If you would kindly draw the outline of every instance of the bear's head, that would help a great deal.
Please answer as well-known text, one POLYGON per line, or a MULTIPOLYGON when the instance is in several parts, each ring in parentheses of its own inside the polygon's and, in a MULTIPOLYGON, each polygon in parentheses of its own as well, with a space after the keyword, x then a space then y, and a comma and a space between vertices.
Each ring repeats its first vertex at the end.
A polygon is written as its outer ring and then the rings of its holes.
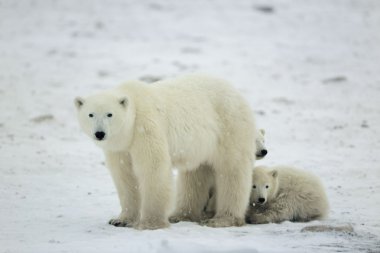
POLYGON ((263 158, 267 155, 268 151, 265 146, 265 141, 264 137, 265 133, 264 129, 260 129, 257 131, 256 138, 256 151, 255 156, 256 154, 256 159, 259 160, 263 158))
POLYGON ((82 129, 97 145, 106 150, 119 151, 125 149, 129 143, 132 135, 132 127, 134 123, 134 112, 132 107, 131 109, 131 101, 125 96, 121 97, 116 94, 109 92, 103 92, 84 98, 77 97, 74 102, 77 109, 78 119, 82 129))
POLYGON ((276 196, 278 189, 278 171, 274 170, 270 170, 263 166, 258 166, 254 168, 252 178, 252 186, 250 200, 250 204, 254 206, 257 205, 264 205, 272 200, 276 196))

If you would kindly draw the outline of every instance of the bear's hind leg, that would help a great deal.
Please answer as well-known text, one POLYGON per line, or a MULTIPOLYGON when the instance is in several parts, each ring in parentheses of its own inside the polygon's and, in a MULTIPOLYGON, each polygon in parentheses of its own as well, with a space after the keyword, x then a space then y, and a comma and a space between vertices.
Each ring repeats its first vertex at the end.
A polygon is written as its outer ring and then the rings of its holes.
POLYGON ((251 187, 252 173, 251 164, 248 158, 246 161, 242 160, 233 164, 229 161, 225 161, 216 165, 215 169, 216 189, 216 213, 213 218, 202 222, 204 224, 211 227, 241 226, 245 224, 245 213, 248 206, 251 187))
POLYGON ((188 221, 199 222, 203 217, 203 212, 208 200, 209 196, 209 192, 211 187, 214 180, 214 174, 211 167, 207 165, 202 165, 195 170, 187 171, 180 171, 177 180, 178 190, 177 195, 176 206, 175 210, 169 219, 173 223, 181 221, 188 221))

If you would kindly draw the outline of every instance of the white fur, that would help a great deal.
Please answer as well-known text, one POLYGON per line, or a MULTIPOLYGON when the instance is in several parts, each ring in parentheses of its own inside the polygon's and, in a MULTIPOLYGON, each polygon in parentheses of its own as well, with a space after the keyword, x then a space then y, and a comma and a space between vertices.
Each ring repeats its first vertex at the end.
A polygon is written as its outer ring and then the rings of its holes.
MULTIPOLYGON (((120 217, 109 222, 115 225, 131 225, 140 229, 155 229, 169 226, 168 219, 171 198, 171 167, 179 168, 179 190, 175 215, 177 220, 185 219, 186 214, 193 211, 187 207, 197 206, 199 199, 207 199, 207 197, 193 198, 193 194, 203 187, 197 180, 199 171, 212 171, 215 175, 216 188, 218 195, 215 217, 207 221, 206 225, 218 227, 244 224, 244 216, 249 200, 251 182, 252 166, 255 160, 255 129, 254 120, 248 105, 236 90, 222 80, 200 75, 192 75, 181 78, 157 82, 149 85, 136 81, 127 83, 115 89, 102 92, 84 99, 77 98, 78 118, 83 130, 104 150, 108 167, 111 171, 119 196, 122 209, 120 217), (100 141, 93 136, 98 130, 105 133, 104 139, 100 141), (112 112, 112 118, 106 117, 112 112), (90 119, 89 114, 94 114, 90 119)), ((203 194, 209 196, 207 191, 199 191, 203 194)))
POLYGON ((259 166, 254 168, 252 184, 252 190, 250 200, 250 207, 247 213, 247 220, 251 223, 268 223, 272 222, 277 223, 287 220, 294 221, 309 221, 315 219, 320 219, 326 217, 328 212, 329 206, 326 194, 320 181, 316 176, 311 173, 306 171, 284 166, 270 167, 259 166), (265 201, 260 203, 260 198, 265 201))

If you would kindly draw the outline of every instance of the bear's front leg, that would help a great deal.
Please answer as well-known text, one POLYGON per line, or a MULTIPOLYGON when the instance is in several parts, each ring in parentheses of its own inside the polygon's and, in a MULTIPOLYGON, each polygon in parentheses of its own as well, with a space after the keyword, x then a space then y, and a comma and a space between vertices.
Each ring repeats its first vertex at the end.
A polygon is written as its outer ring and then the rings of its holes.
POLYGON ((139 199, 137 179, 132 169, 132 165, 130 155, 123 152, 106 152, 106 164, 110 171, 118 194, 121 208, 121 212, 119 216, 110 220, 109 219, 109 224, 119 227, 132 226, 137 222, 139 214, 139 209, 140 203, 139 199))
POLYGON ((169 227, 168 217, 172 195, 171 197, 172 187, 172 179, 171 166, 169 154, 166 148, 159 145, 159 142, 152 141, 144 140, 135 140, 135 148, 132 153, 133 167, 134 170, 138 179, 141 199, 141 203, 140 218, 139 222, 133 226, 137 229, 157 229, 169 227))
POLYGON ((172 183, 171 178, 171 170, 168 165, 162 166, 153 166, 138 168, 136 168, 142 172, 138 173, 139 177, 141 198, 141 214, 140 221, 133 226, 138 229, 157 229, 169 227, 168 216, 171 198, 171 187, 172 183))

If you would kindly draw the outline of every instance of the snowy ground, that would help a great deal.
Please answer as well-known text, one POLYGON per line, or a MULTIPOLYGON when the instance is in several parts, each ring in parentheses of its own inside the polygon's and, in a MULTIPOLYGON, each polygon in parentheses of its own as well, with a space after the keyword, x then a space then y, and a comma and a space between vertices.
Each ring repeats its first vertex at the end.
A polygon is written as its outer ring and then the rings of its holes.
POLYGON ((134 1, 48 0, 0 1, 0 252, 257 252, 380 252, 380 29, 380 2, 376 0, 347 0, 209 1, 134 1), (259 164, 282 164, 295 165, 312 171, 322 178, 330 198, 331 212, 328 220, 309 223, 289 223, 245 226, 238 228, 213 229, 186 222, 172 225, 169 229, 154 231, 139 231, 129 228, 117 228, 107 224, 107 220, 119 212, 118 200, 101 151, 79 130, 72 98, 116 85, 125 80, 137 78, 169 77, 195 71, 208 73, 230 80, 247 98, 255 112, 258 124, 266 130, 269 156, 259 164), (300 233, 301 228, 311 224, 353 225, 355 233, 300 233))

